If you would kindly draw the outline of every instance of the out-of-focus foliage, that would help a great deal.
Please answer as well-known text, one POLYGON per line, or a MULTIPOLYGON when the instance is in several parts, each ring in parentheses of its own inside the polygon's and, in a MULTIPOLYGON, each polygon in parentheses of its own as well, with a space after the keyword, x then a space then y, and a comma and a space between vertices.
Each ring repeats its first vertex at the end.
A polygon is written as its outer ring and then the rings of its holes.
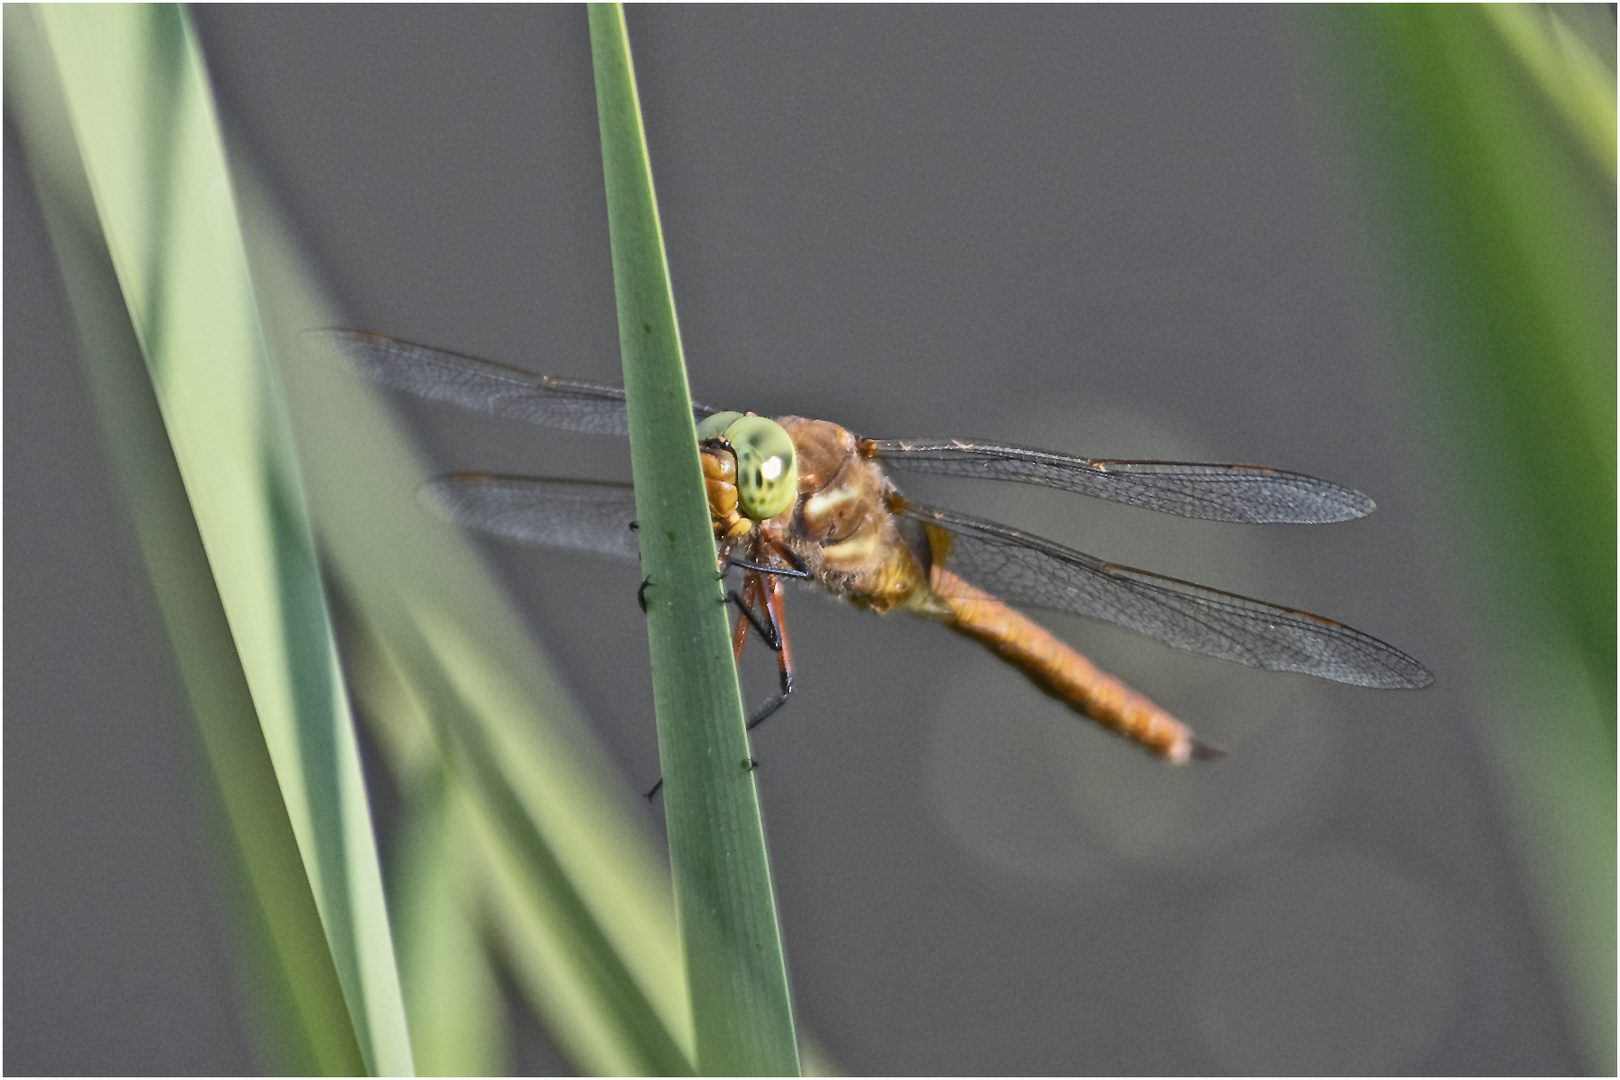
POLYGON ((245 165, 227 160, 188 20, 180 8, 35 8, 7 8, 8 89, 68 280, 107 437, 187 691, 209 775, 204 787, 225 811, 220 835, 254 1019, 269 1071, 408 1074, 413 1056, 435 1073, 478 1073, 503 1067, 507 1022, 493 967, 503 965, 577 1069, 596 1074, 689 1072, 689 1018, 666 877, 631 807, 636 800, 576 718, 518 617, 465 541, 450 528, 422 528, 415 493, 424 470, 384 404, 313 345, 304 330, 340 323, 245 165), (385 907, 364 789, 305 508, 347 615, 352 682, 406 801, 404 848, 385 907), (109 322, 137 333, 186 488, 181 488, 148 398, 139 359, 109 322), (403 989, 389 938, 390 910, 400 930, 403 989))
POLYGON ((1540 897, 1545 933, 1558 952, 1594 1069, 1611 1072, 1615 1061, 1616 251, 1614 8, 1414 5, 1316 9, 1304 17, 1318 60, 1323 95, 1343 139, 1341 161, 1351 175, 1348 237, 1382 303, 1395 311, 1407 344, 1386 383, 1449 472, 1427 479, 1433 560, 1457 618, 1478 628, 1472 644, 1482 661, 1475 706, 1540 897))
POLYGON ((241 943, 248 946, 250 981, 271 1029, 270 1062, 346 1072, 361 1062, 372 1073, 409 1074, 411 1056, 367 797, 288 427, 271 370, 223 145, 190 22, 178 7, 46 7, 7 10, 8 76, 15 75, 29 153, 76 307, 98 405, 111 444, 130 453, 116 468, 186 687, 197 737, 225 823, 219 832, 243 909, 241 943), (150 387, 136 383, 142 359, 150 387))

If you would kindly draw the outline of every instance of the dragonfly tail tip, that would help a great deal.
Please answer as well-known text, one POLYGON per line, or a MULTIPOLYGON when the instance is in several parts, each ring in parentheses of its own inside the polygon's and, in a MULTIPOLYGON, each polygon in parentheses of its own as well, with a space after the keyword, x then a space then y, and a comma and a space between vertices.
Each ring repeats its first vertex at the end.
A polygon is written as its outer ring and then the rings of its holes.
POLYGON ((1192 742, 1191 759, 1196 760, 1217 760, 1226 756, 1226 751, 1195 738, 1192 742))

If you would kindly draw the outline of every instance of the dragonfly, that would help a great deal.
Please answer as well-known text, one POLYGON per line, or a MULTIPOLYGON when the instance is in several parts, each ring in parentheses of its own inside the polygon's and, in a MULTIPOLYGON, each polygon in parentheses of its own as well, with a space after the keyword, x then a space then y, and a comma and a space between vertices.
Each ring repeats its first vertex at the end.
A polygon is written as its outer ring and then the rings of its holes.
MULTIPOLYGON (((774 419, 692 404, 721 573, 735 566, 744 572, 732 642, 738 663, 752 629, 776 652, 780 689, 747 722, 751 730, 783 704, 793 689, 794 667, 785 623, 784 579, 812 582, 855 606, 882 614, 900 610, 938 622, 981 644, 1073 711, 1173 764, 1221 755, 1183 723, 1017 609, 1028 607, 1086 616, 1129 629, 1172 647, 1262 669, 1299 672, 1342 683, 1382 689, 1418 689, 1434 681, 1425 666, 1392 645, 1331 619, 1107 561, 998 523, 911 501, 891 481, 889 471, 1010 481, 1067 491, 1187 518, 1240 523, 1332 523, 1366 516, 1375 503, 1359 491, 1302 474, 1260 466, 1089 458, 1000 443, 940 438, 867 439, 829 421, 787 415, 774 419)), ((628 436, 625 391, 615 386, 545 375, 376 334, 335 329, 322 332, 352 370, 380 384, 423 398, 575 433, 628 436)), ((424 501, 454 523, 506 540, 638 559, 633 488, 628 484, 458 473, 429 482, 424 501)))

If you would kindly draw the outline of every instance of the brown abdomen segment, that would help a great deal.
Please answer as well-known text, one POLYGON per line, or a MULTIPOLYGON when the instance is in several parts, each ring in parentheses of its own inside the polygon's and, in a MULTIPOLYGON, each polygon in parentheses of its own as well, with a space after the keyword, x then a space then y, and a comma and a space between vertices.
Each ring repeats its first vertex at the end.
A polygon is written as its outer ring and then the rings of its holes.
POLYGON ((1089 660, 1039 625, 991 595, 968 584, 938 564, 932 570, 933 594, 926 605, 914 605, 912 609, 980 642, 1021 671, 1042 690, 1059 699, 1084 716, 1138 744, 1151 753, 1178 764, 1197 758, 1218 756, 1218 752, 1197 741, 1189 728, 1144 696, 1093 665, 1089 660))

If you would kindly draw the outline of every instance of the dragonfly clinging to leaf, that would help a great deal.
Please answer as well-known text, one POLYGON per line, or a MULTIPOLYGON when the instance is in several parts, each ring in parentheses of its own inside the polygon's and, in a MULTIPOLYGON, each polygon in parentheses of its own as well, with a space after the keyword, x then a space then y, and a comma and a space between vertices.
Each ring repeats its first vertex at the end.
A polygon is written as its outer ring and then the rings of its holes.
MULTIPOLYGON (((1372 688, 1420 688, 1434 681, 1425 667, 1399 649, 1333 620, 1109 562, 1000 524, 913 502, 900 494, 886 470, 1013 481, 1070 491, 1189 518, 1243 523, 1329 523, 1366 516, 1374 503, 1360 492, 1298 473, 1252 466, 1085 458, 1009 445, 949 439, 867 439, 830 422, 788 416, 772 419, 693 405, 720 567, 739 566, 745 574, 732 646, 739 660, 752 626, 777 652, 781 691, 749 721, 752 728, 783 702, 793 687, 793 666, 784 623, 783 577, 810 579, 856 606, 882 613, 902 610, 939 622, 981 643, 1073 710, 1172 763, 1216 755, 1187 726, 1009 605, 1043 608, 1093 617, 1133 630, 1173 647, 1265 669, 1298 672, 1372 688)), ((617 387, 546 376, 365 332, 328 331, 330 339, 356 370, 379 383, 429 399, 569 431, 622 436, 628 433, 624 391, 617 387)), ((424 491, 431 506, 454 521, 501 538, 637 559, 633 492, 628 484, 458 474, 436 480, 424 491)))

